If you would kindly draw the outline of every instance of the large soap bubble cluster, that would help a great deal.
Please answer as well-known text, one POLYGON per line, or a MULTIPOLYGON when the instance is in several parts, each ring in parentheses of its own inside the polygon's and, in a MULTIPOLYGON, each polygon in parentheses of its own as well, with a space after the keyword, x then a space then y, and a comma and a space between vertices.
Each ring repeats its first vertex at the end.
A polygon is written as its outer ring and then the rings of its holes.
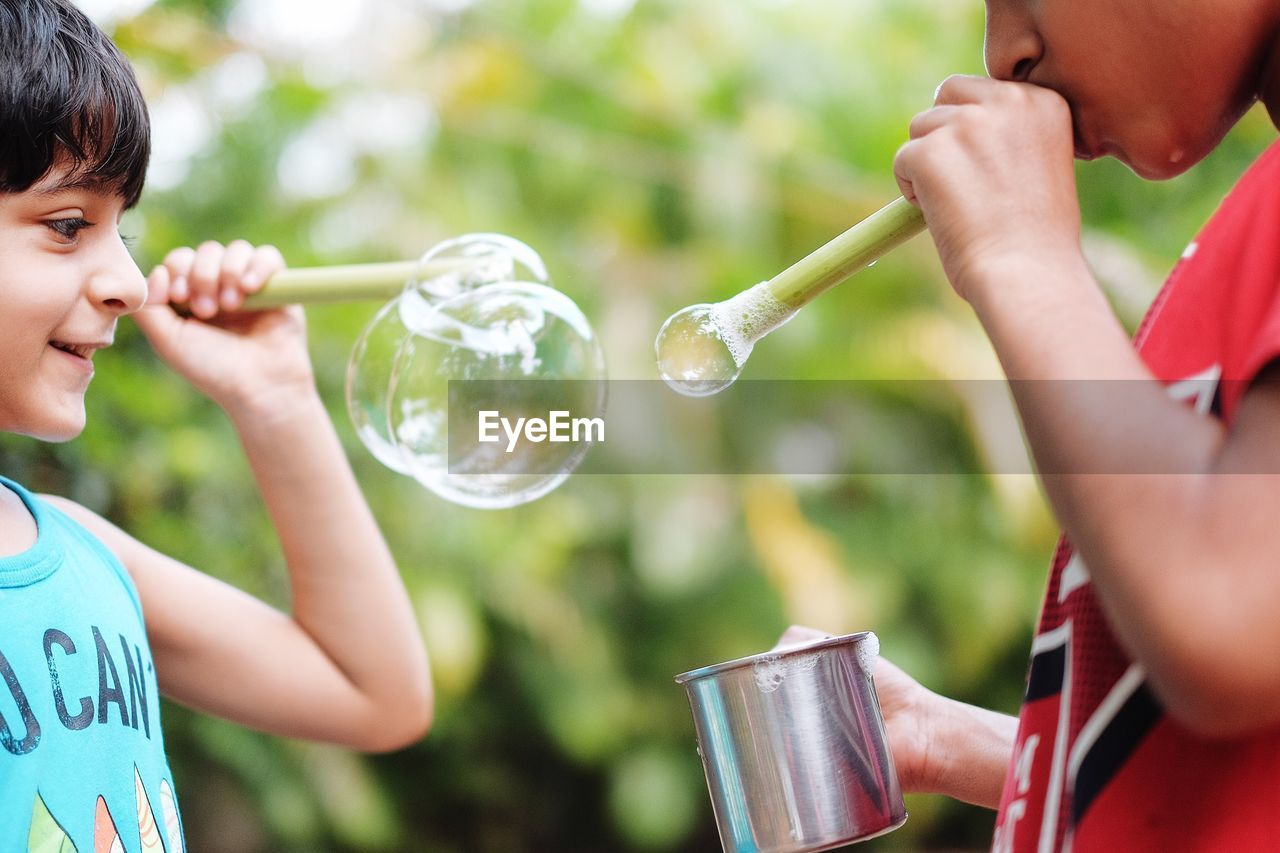
POLYGON ((582 415, 597 416, 603 413, 603 353, 588 321, 572 300, 549 285, 546 269, 538 255, 523 243, 501 235, 479 233, 441 243, 422 258, 421 269, 453 271, 412 280, 398 298, 379 311, 357 341, 348 370, 346 402, 358 435, 373 455, 390 468, 413 477, 436 494, 456 503, 479 508, 507 508, 539 498, 563 482, 585 453, 581 444, 525 444, 513 453, 500 444, 478 443, 475 433, 454 436, 450 445, 450 380, 497 380, 507 387, 549 386, 575 388, 582 415))

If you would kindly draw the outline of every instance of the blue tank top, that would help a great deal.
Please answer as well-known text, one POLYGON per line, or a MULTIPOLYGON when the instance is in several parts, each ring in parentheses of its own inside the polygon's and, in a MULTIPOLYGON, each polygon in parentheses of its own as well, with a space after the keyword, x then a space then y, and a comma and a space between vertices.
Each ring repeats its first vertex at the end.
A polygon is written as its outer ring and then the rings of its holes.
POLYGON ((184 853, 182 827, 161 733, 158 688, 137 591, 122 565, 96 537, 56 508, 1 476, 0 485, 18 494, 34 518, 39 532, 36 543, 24 553, 0 558, 0 851, 47 851, 89 853, 184 853))

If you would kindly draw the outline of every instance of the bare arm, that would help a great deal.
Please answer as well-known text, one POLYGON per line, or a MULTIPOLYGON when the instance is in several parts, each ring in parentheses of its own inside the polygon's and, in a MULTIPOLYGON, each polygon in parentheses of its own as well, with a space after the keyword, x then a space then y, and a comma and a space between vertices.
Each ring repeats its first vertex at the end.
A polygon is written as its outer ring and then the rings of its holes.
POLYGON ((277 251, 238 241, 226 247, 215 243, 175 251, 150 275, 150 306, 134 317, 160 356, 225 410, 237 430, 282 547, 290 579, 291 609, 287 615, 154 551, 75 505, 65 507, 112 547, 135 579, 142 601, 161 688, 180 702, 269 732, 325 740, 373 751, 393 749, 419 739, 431 723, 433 703, 426 655, 410 602, 392 557, 363 498, 314 385, 301 309, 295 307, 258 313, 229 313, 284 264, 277 251), (167 304, 187 301, 199 319, 178 317, 167 304))
POLYGON ((1275 568, 1276 519, 1280 517, 1278 477, 1240 473, 1273 470, 1280 459, 1280 393, 1261 382, 1246 395, 1230 435, 1215 421, 1171 400, 1138 357, 1087 270, 1080 248, 1080 215, 1073 164, 1073 118, 1069 104, 1055 91, 1028 83, 955 76, 940 86, 935 107, 916 116, 894 166, 902 191, 921 206, 950 283, 974 306, 1012 383, 1020 415, 1055 512, 1089 569, 1095 591, 1121 644, 1145 669, 1154 690, 1171 716, 1206 736, 1234 736, 1280 724, 1280 662, 1269 652, 1280 644, 1280 622, 1273 614, 1280 597, 1280 574, 1275 568), (1114 407, 1116 380, 1124 384, 1124 405, 1114 407))
POLYGON ((1280 636, 1273 609, 1280 598, 1280 575, 1274 565, 1275 520, 1280 517, 1280 480, 1273 473, 1280 456, 1280 391, 1273 373, 1260 377, 1245 396, 1230 434, 1217 420, 1195 414, 1186 404, 1173 401, 1137 356, 1083 266, 1054 269, 1031 260, 991 270, 972 301, 1010 377, 1031 448, 1041 467, 1055 472, 1042 477, 1055 512, 1089 568, 1093 584, 1121 642, 1146 669, 1152 685, 1173 716, 1205 735, 1232 736, 1280 723, 1280 662, 1257 650, 1275 648, 1280 636), (1116 398, 1105 380, 1124 380, 1125 405, 1104 407, 1116 398), (1038 290, 1008 285, 1015 281, 1042 281, 1038 290))
POLYGON ((277 530, 289 570, 293 621, 358 693, 368 707, 356 710, 352 722, 370 738, 375 748, 419 739, 431 723, 433 699, 426 653, 410 602, 393 558, 364 499, 319 396, 313 394, 291 404, 272 403, 272 415, 249 410, 232 414, 262 495, 277 530))

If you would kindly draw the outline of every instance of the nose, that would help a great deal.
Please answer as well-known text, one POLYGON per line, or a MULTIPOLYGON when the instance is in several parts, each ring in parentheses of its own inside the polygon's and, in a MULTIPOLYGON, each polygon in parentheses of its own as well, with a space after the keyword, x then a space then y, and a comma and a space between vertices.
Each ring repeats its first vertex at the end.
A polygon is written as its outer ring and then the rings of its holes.
POLYGON ((116 239, 104 251, 89 278, 87 290, 89 298, 98 306, 117 315, 133 314, 145 304, 148 292, 147 281, 122 240, 116 239))
POLYGON ((1004 0, 989 0, 987 7, 984 58, 988 75, 994 79, 1025 82, 1044 55, 1044 44, 1032 18, 1026 13, 1026 3, 1004 0))

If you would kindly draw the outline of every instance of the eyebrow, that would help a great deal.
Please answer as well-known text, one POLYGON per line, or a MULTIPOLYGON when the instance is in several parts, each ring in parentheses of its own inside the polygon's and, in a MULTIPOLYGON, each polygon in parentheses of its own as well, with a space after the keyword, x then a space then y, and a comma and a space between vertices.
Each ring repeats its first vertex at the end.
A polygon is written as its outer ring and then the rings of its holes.
POLYGON ((101 192, 104 188, 104 184, 101 179, 86 173, 81 173, 73 177, 64 178, 47 187, 36 187, 31 190, 37 196, 43 198, 55 196, 63 193, 80 190, 88 190, 101 192))

